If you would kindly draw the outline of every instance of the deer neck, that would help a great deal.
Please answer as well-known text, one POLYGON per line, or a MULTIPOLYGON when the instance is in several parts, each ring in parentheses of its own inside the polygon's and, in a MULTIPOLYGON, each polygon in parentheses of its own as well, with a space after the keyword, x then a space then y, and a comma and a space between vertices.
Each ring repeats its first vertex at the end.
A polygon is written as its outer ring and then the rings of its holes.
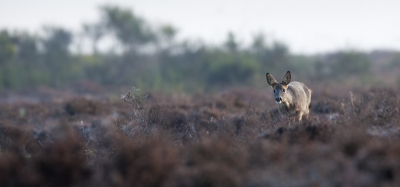
POLYGON ((290 93, 289 88, 286 95, 286 96, 284 100, 280 105, 282 105, 280 106, 286 109, 284 110, 289 110, 291 107, 293 103, 293 98, 291 92, 290 93))

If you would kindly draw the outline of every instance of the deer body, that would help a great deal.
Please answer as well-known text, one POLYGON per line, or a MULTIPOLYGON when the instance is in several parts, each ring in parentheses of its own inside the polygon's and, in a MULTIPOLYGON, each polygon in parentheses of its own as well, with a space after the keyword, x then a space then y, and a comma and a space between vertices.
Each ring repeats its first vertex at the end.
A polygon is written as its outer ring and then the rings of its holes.
POLYGON ((285 74, 283 82, 282 83, 278 83, 271 74, 267 73, 267 79, 268 83, 274 90, 274 94, 275 100, 278 105, 278 109, 280 114, 289 116, 290 119, 297 116, 299 121, 301 121, 304 115, 308 119, 309 111, 309 107, 311 100, 311 90, 304 84, 300 82, 295 81, 291 82, 291 75, 289 71, 285 74))

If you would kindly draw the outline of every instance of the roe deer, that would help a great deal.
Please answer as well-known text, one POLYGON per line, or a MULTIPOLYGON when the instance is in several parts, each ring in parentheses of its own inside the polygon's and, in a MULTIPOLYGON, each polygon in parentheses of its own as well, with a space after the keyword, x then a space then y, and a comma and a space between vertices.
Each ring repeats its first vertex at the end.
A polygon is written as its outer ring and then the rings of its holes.
POLYGON ((295 118, 297 113, 298 121, 302 121, 303 114, 307 120, 308 119, 310 102, 311 102, 311 96, 312 90, 308 88, 305 84, 295 81, 291 82, 291 74, 288 70, 284 77, 282 83, 278 83, 272 75, 268 73, 266 75, 267 81, 269 85, 273 88, 275 100, 278 105, 278 109, 280 114, 285 114, 289 116, 289 118, 295 118))

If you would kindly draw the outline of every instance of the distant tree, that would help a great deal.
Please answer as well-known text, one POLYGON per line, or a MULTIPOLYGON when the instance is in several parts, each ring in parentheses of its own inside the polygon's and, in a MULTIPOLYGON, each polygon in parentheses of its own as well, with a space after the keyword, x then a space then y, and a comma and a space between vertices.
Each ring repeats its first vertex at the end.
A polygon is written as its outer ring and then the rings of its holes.
POLYGON ((34 36, 30 35, 25 32, 15 32, 11 33, 7 31, 0 31, 0 88, 15 89, 21 88, 25 86, 29 86, 34 84, 36 80, 34 76, 38 67, 38 63, 40 60, 40 55, 38 51, 38 39, 34 36))
POLYGON ((235 35, 231 32, 229 32, 227 38, 227 39, 224 44, 225 47, 231 52, 235 53, 237 52, 239 48, 239 44, 236 39, 235 35))
POLYGON ((11 88, 12 86, 12 78, 15 78, 15 74, 13 70, 11 68, 13 64, 12 61, 15 57, 17 50, 14 39, 9 33, 9 32, 5 30, 1 30, 3 31, 0 31, 0 89, 3 88, 11 88))
POLYGON ((39 61, 40 55, 39 56, 38 43, 38 38, 27 33, 22 33, 18 35, 17 34, 16 42, 18 47, 17 54, 16 53, 17 57, 18 60, 23 62, 27 65, 31 65, 34 64, 39 61))
POLYGON ((173 44, 173 42, 177 33, 177 29, 171 25, 163 25, 159 31, 158 33, 159 37, 159 42, 162 42, 161 46, 162 45, 164 44, 166 49, 171 49, 173 44))
POLYGON ((270 57, 268 60, 275 66, 278 66, 283 67, 287 65, 288 65, 288 60, 289 52, 288 47, 284 44, 280 42, 274 42, 268 53, 270 57))
POLYGON ((250 55, 245 53, 242 53, 238 55, 233 53, 219 52, 217 51, 212 55, 207 63, 210 64, 207 70, 209 71, 206 81, 209 85, 218 86, 224 85, 224 86, 236 84, 244 83, 250 80, 253 76, 259 67, 259 63, 250 55))
POLYGON ((139 46, 147 44, 156 40, 155 35, 148 25, 144 19, 136 15, 129 9, 125 9, 114 6, 102 6, 101 9, 106 25, 106 28, 112 32, 119 41, 124 47, 126 51, 136 51, 139 46))
POLYGON ((265 36, 263 33, 259 33, 254 36, 253 41, 251 47, 252 51, 257 54, 260 54, 267 50, 267 48, 265 36))
POLYGON ((255 57, 264 67, 264 68, 268 68, 269 70, 273 69, 275 71, 287 70, 288 69, 290 56, 288 48, 284 43, 279 42, 275 41, 272 45, 268 45, 266 44, 266 40, 264 34, 260 33, 254 36, 252 44, 250 49, 252 53, 255 57))
POLYGON ((18 71, 20 72, 19 78, 21 79, 21 86, 32 86, 42 81, 41 78, 42 78, 41 71, 43 67, 41 63, 41 55, 39 51, 39 40, 37 36, 31 35, 26 32, 23 32, 15 34, 16 39, 17 51, 16 55, 15 62, 18 67, 18 71))
POLYGON ((354 74, 364 73, 368 72, 370 70, 371 62, 370 58, 368 58, 367 54, 359 52, 353 51, 343 51, 345 52, 341 52, 331 55, 329 61, 330 59, 331 66, 334 72, 338 74, 347 74, 356 73, 354 74))
POLYGON ((171 25, 163 25, 161 29, 161 35, 163 39, 164 37, 164 40, 171 41, 172 41, 177 33, 177 29, 171 25))
POLYGON ((368 73, 370 70, 371 64, 371 60, 367 54, 361 52, 353 51, 342 51, 334 53, 321 57, 316 64, 317 75, 321 78, 346 78, 352 75, 358 75, 368 73))
POLYGON ((66 29, 54 27, 45 27, 44 29, 46 33, 46 37, 43 41, 44 47, 47 52, 53 52, 58 54, 59 55, 68 55, 69 53, 69 45, 71 44, 73 37, 71 32, 66 30, 66 29))
POLYGON ((71 32, 66 30, 62 28, 52 27, 44 27, 46 35, 43 39, 42 42, 44 49, 43 59, 46 67, 51 78, 53 86, 58 86, 68 81, 71 77, 72 61, 70 52, 69 47, 72 41, 73 37, 71 32))
POLYGON ((0 31, 0 65, 3 64, 11 59, 16 53, 15 39, 10 35, 8 31, 4 30, 0 31))
POLYGON ((389 67, 392 68, 400 68, 400 53, 398 54, 397 54, 394 56, 389 64, 389 67))
POLYGON ((104 36, 105 32, 104 28, 104 24, 100 23, 95 23, 93 24, 84 24, 83 27, 84 34, 91 40, 92 44, 92 51, 95 55, 96 54, 98 53, 98 49, 97 47, 98 43, 103 36, 104 36))

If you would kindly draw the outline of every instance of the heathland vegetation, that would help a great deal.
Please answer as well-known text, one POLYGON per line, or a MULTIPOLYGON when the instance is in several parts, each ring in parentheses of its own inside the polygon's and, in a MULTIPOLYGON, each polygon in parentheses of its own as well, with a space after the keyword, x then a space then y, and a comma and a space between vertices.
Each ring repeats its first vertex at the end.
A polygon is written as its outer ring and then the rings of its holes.
POLYGON ((177 41, 178 30, 170 25, 153 25, 130 10, 112 6, 105 6, 100 9, 101 18, 99 22, 84 24, 80 33, 74 33, 65 28, 49 26, 37 34, 19 31, 0 30, 0 186, 248 186, 400 186, 400 94, 399 89, 400 53, 395 51, 382 51, 364 52, 351 49, 316 55, 293 54, 285 44, 272 40, 261 34, 256 35, 250 45, 244 45, 231 32, 223 44, 213 45, 189 40, 177 41), (304 82, 313 91, 309 117, 300 122, 290 122, 279 115, 272 91, 266 80, 265 73, 282 74, 291 69, 293 81, 304 82), (80 43, 90 43, 91 50, 80 48, 80 43), (114 41, 106 48, 102 45, 108 41, 114 41))
POLYGON ((14 95, 2 94, 2 98, 8 98, 10 102, 0 104, 0 186, 7 186, 379 186, 400 184, 400 131, 399 92, 392 89, 376 89, 343 95, 314 90, 309 119, 288 125, 288 121, 279 117, 272 94, 247 89, 241 90, 234 89, 212 94, 196 94, 189 96, 168 96, 149 92, 146 98, 134 90, 121 101, 111 101, 103 97, 88 95, 84 96, 52 90, 37 90, 30 93, 31 97, 39 98, 41 102, 34 102, 28 100, 13 102, 14 95))

